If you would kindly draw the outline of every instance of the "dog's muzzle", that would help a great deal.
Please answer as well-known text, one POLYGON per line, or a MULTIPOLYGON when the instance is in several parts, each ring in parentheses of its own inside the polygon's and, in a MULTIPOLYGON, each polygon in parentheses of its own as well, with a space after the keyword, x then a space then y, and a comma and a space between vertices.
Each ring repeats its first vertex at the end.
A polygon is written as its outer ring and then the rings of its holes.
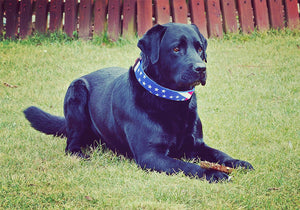
POLYGON ((195 63, 193 66, 193 70, 198 73, 200 78, 199 80, 202 86, 204 86, 206 83, 206 67, 205 63, 195 63))

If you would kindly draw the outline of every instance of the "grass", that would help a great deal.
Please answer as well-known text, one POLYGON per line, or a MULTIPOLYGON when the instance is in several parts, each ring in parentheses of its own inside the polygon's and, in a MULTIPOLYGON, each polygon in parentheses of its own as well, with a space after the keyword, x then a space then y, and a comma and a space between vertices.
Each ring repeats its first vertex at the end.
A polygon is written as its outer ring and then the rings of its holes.
POLYGON ((160 173, 143 171, 132 161, 125 159, 105 150, 94 151, 91 161, 83 161, 76 158, 64 155, 65 140, 44 135, 32 129, 24 117, 22 112, 27 106, 36 105, 53 114, 62 115, 63 98, 69 83, 74 79, 97 69, 110 66, 130 67, 140 53, 136 45, 137 40, 119 42, 115 44, 108 44, 100 40, 85 42, 52 37, 53 39, 36 37, 23 41, 13 41, 3 40, 0 44, 0 166, 0 209, 40 209, 44 208, 57 209, 113 209, 270 209, 300 209, 299 194, 300 184, 299 169, 299 126, 300 36, 300 32, 282 31, 272 31, 264 34, 256 33, 249 35, 230 35, 221 40, 210 39, 208 49, 208 77, 207 86, 197 88, 198 108, 203 123, 206 142, 211 146, 226 152, 234 157, 246 160, 253 164, 256 170, 248 173, 236 170, 233 174, 233 181, 229 183, 210 184, 205 181, 188 178, 181 174, 170 176, 160 173), (3 83, 16 84, 17 88, 6 87, 3 83))

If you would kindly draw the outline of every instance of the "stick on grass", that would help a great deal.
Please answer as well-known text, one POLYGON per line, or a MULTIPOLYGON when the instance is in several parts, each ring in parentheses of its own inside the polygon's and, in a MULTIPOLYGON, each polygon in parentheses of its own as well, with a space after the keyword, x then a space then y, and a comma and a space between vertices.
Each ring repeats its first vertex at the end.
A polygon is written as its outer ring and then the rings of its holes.
POLYGON ((216 163, 212 163, 207 161, 201 161, 200 164, 201 168, 215 170, 229 174, 233 171, 233 168, 221 165, 216 163))

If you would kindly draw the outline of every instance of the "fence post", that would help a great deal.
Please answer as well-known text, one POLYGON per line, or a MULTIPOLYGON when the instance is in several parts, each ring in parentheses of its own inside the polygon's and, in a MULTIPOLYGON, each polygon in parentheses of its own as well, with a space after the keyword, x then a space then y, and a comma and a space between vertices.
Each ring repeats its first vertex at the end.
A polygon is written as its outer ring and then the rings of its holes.
POLYGON ((269 20, 268 13, 267 4, 266 0, 253 0, 253 7, 254 13, 255 25, 259 31, 264 31, 269 29, 269 20))
POLYGON ((36 3, 36 20, 35 27, 36 31, 40 32, 41 33, 46 33, 47 27, 47 12, 48 14, 47 8, 48 0, 38 0, 36 3))
POLYGON ((184 0, 172 0, 171 3, 172 8, 172 12, 173 22, 180 23, 187 23, 187 8, 186 1, 184 0))
POLYGON ((91 34, 91 20, 92 4, 92 0, 82 0, 80 1, 79 12, 79 26, 78 33, 79 37, 84 39, 88 39, 91 34))
POLYGON ((159 24, 165 24, 170 22, 170 7, 169 0, 155 0, 155 10, 156 8, 155 15, 156 23, 159 24))
POLYGON ((32 0, 22 0, 20 6, 20 38, 24 38, 31 34, 32 30, 32 0))
POLYGON ((3 23, 4 8, 4 0, 0 0, 0 35, 2 35, 4 30, 3 23))
POLYGON ((299 14, 298 9, 297 0, 285 0, 286 15, 287 25, 290 29, 299 29, 299 14))
POLYGON ((234 33, 238 32, 237 20, 236 16, 238 15, 236 13, 235 0, 221 0, 221 6, 223 14, 223 20, 224 28, 226 33, 234 33))
POLYGON ((120 35, 120 9, 121 5, 120 0, 109 0, 108 3, 108 25, 107 32, 109 37, 112 41, 116 41, 119 37, 120 35))
POLYGON ((18 0, 6 0, 5 2, 4 0, 4 5, 6 13, 6 37, 13 38, 15 38, 17 34, 18 20, 18 0))
POLYGON ((105 29, 106 18, 107 10, 107 0, 95 0, 94 5, 94 33, 98 35, 102 35, 104 33, 105 29))
POLYGON ((207 22, 205 12, 205 7, 204 0, 190 0, 189 2, 190 6, 190 10, 191 20, 193 24, 197 25, 197 28, 198 26, 200 32, 202 33, 204 37, 208 38, 207 26, 207 22))
POLYGON ((62 0, 51 0, 50 5, 50 24, 49 29, 51 32, 61 30, 62 26, 62 0))
POLYGON ((209 37, 223 37, 223 31, 221 17, 220 3, 219 0, 206 0, 207 16, 208 23, 208 27, 209 37))
POLYGON ((276 29, 283 28, 284 26, 284 21, 283 6, 281 1, 277 0, 268 0, 269 11, 270 19, 271 26, 276 29))
POLYGON ((250 32, 254 31, 253 13, 252 9, 251 2, 250 0, 237 0, 237 4, 238 8, 239 18, 241 26, 243 32, 248 33, 252 33, 250 32))
POLYGON ((136 23, 135 19, 136 15, 136 5, 137 1, 135 0, 124 0, 123 5, 123 25, 122 30, 123 28, 122 35, 125 37, 132 37, 135 35, 136 27, 136 23))
POLYGON ((152 0, 137 0, 137 24, 138 36, 141 37, 147 30, 151 28, 153 24, 152 21, 152 0))
POLYGON ((77 0, 66 0, 65 3, 65 19, 64 30, 68 36, 73 37, 73 32, 77 31, 77 0))

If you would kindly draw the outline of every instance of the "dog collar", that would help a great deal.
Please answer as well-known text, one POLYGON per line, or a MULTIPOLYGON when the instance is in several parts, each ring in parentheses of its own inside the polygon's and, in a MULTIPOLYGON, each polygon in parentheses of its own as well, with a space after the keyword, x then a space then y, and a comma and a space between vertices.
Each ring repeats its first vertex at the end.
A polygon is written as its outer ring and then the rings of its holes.
POLYGON ((159 97, 175 101, 185 101, 190 99, 195 90, 195 88, 192 89, 187 91, 178 91, 169 89, 162 86, 158 84, 147 76, 142 67, 142 60, 138 59, 134 67, 135 77, 136 75, 137 80, 141 85, 143 87, 152 94, 159 97))

